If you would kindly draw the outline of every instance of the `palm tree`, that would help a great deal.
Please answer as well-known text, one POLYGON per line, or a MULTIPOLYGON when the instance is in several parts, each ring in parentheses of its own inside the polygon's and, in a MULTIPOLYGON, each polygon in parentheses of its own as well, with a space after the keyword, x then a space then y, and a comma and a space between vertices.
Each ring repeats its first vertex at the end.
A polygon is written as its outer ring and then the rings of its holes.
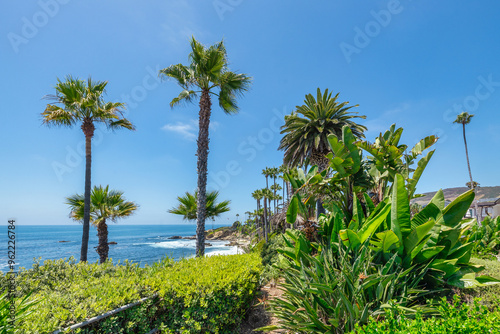
POLYGON ((324 93, 318 88, 316 100, 311 93, 305 96, 304 105, 295 107, 297 108, 291 115, 285 116, 285 122, 280 133, 284 135, 280 142, 278 150, 284 150, 284 164, 293 167, 300 167, 306 165, 308 161, 310 165, 317 165, 320 172, 328 166, 328 160, 324 157, 331 151, 330 149, 327 137, 332 134, 341 138, 343 125, 348 125, 354 135, 359 138, 364 138, 365 126, 356 123, 351 119, 358 118, 365 119, 367 116, 358 116, 356 112, 351 112, 348 110, 359 105, 347 106, 349 102, 337 102, 338 94, 332 98, 332 94, 326 89, 324 93))
POLYGON ((275 214, 276 212, 276 205, 277 207, 276 199, 277 201, 276 192, 276 179, 279 174, 279 169, 275 167, 271 167, 273 168, 270 168, 269 176, 273 179, 273 185, 271 186, 271 190, 273 190, 274 209, 275 214))
MULTIPOLYGON (((357 118, 365 119, 367 116, 359 116, 357 112, 351 112, 350 109, 359 105, 348 106, 348 102, 337 102, 338 92, 332 99, 332 94, 326 89, 323 94, 318 87, 316 100, 311 93, 305 96, 304 105, 296 107, 296 111, 285 117, 285 122, 280 133, 284 135, 280 142, 278 150, 284 150, 284 163, 291 167, 298 167, 308 165, 317 165, 319 173, 328 167, 329 161, 325 156, 331 152, 328 140, 328 136, 333 134, 339 138, 341 138, 343 126, 347 125, 355 136, 359 138, 364 138, 364 132, 366 127, 351 120, 357 118)), ((317 216, 324 211, 320 198, 317 201, 317 216)))
MULTIPOLYGON (((199 211, 197 208, 199 202, 198 199, 198 193, 199 192, 195 191, 194 195, 188 192, 186 192, 184 196, 177 197, 179 205, 167 211, 170 213, 180 215, 186 220, 197 220, 197 215, 199 211)), ((223 213, 230 211, 229 205, 230 201, 228 200, 217 203, 219 192, 217 191, 213 191, 206 193, 206 208, 205 212, 206 218, 214 220, 223 213)))
POLYGON ((84 205, 83 230, 80 261, 85 262, 87 258, 89 234, 90 212, 91 182, 91 141, 94 134, 95 127, 95 123, 103 123, 111 130, 123 128, 131 130, 135 129, 131 122, 122 116, 126 104, 119 102, 105 102, 103 97, 108 81, 94 81, 89 77, 87 82, 68 75, 64 82, 58 79, 55 88, 56 92, 55 95, 47 95, 45 98, 53 101, 47 105, 45 111, 41 114, 43 118, 43 124, 48 125, 71 127, 81 123, 81 128, 85 136, 86 163, 85 176, 84 205))
POLYGON ((267 204, 269 199, 269 204, 273 195, 271 190, 267 188, 265 188, 261 190, 264 200, 264 234, 266 242, 267 243, 268 242, 268 238, 270 231, 270 227, 268 211, 268 206, 267 204))
POLYGON ((199 127, 197 155, 198 189, 197 235, 196 256, 203 256, 205 248, 206 193, 207 173, 207 165, 209 145, 209 128, 212 102, 211 95, 217 96, 219 105, 226 114, 234 114, 239 110, 235 99, 248 90, 251 80, 248 76, 229 71, 226 50, 223 41, 207 48, 201 44, 193 37, 190 42, 192 51, 189 56, 190 64, 186 66, 182 64, 176 64, 160 70, 160 76, 173 78, 183 90, 179 95, 171 101, 170 106, 173 107, 183 102, 192 102, 201 94, 199 101, 199 127))
MULTIPOLYGON (((469 160, 467 142, 466 138, 465 125, 470 123, 471 119, 471 118, 475 116, 464 111, 458 115, 454 123, 461 124, 462 124, 463 128, 463 134, 465 149, 467 163, 469 174, 470 180, 470 184, 472 189, 475 190, 477 182, 473 181, 473 180, 471 172, 470 164, 469 160)), ((479 214, 477 201, 474 201, 475 205, 476 217, 479 222, 480 218, 479 214)))
MULTIPOLYGON (((262 199, 263 195, 263 194, 262 190, 256 190, 252 193, 252 197, 257 201, 257 211, 260 211, 261 207, 260 206, 260 200, 262 199)), ((257 227, 259 222, 259 218, 257 215, 256 217, 256 221, 257 227)))
MULTIPOLYGON (((120 218, 124 218, 133 214, 138 207, 134 202, 126 201, 123 196, 123 192, 114 190, 109 190, 109 186, 104 187, 95 185, 91 193, 90 212, 90 221, 97 228, 98 236, 98 246, 96 250, 100 258, 100 263, 104 263, 107 260, 109 251, 108 238, 108 233, 107 220, 115 222, 120 218)), ((78 221, 83 221, 85 214, 85 199, 84 195, 76 194, 66 199, 71 210, 70 217, 78 221)))

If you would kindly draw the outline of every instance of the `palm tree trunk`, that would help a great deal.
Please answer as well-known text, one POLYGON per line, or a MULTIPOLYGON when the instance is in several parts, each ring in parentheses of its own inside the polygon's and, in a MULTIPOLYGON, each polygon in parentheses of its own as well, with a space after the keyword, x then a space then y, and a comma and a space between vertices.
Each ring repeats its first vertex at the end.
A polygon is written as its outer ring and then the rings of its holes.
MULTIPOLYGON (((467 145, 465 127, 465 123, 462 123, 463 127, 463 133, 465 148, 467 164, 470 178, 471 186, 471 190, 472 188, 475 192, 475 185, 472 177, 469 159, 468 154, 468 149, 467 145)), ((479 213, 478 208, 477 200, 475 200, 474 203, 475 204, 476 218, 478 222, 481 222, 481 218, 479 213)))
POLYGON ((80 262, 87 262, 88 247, 89 239, 90 211, 91 183, 91 165, 92 161, 91 156, 91 141, 94 134, 95 128, 93 122, 89 119, 84 119, 83 123, 81 127, 83 132, 84 132, 85 138, 86 162, 85 177, 84 204, 84 210, 83 229, 82 238, 81 253, 80 262))
POLYGON ((104 218, 104 220, 99 223, 97 227, 98 237, 98 242, 97 253, 99 254, 100 262, 101 264, 105 262, 107 260, 109 252, 108 237, 108 230, 107 225, 104 218))
POLYGON ((277 211, 277 207, 276 190, 276 177, 273 177, 273 181, 274 187, 273 191, 274 199, 273 197, 274 203, 274 213, 275 215, 277 211))
POLYGON ((196 257, 203 257, 205 249, 205 230, 206 208, 206 195, 207 173, 207 164, 209 149, 209 129, 211 110, 211 102, 208 90, 203 89, 199 104, 200 108, 199 117, 199 129, 197 155, 198 188, 197 211, 197 227, 196 232, 197 236, 196 251, 196 257))
POLYGON ((268 242, 268 232, 267 227, 268 223, 267 214, 267 199, 268 198, 264 197, 264 235, 266 243, 268 242))
POLYGON ((259 226, 259 222, 260 224, 259 220, 260 204, 260 200, 257 200, 257 208, 256 223, 257 229, 259 226))
POLYGON ((285 204, 284 206, 285 202, 285 183, 286 183, 284 179, 283 181, 283 187, 282 191, 283 189, 282 204, 282 209, 280 210, 284 210, 285 204))

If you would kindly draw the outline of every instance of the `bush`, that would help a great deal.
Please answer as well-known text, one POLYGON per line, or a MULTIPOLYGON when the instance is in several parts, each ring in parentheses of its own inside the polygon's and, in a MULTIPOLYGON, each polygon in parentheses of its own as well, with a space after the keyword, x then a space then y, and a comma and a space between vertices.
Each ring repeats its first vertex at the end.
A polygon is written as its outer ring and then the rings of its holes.
MULTIPOLYGON (((75 324, 159 292, 160 298, 154 298, 118 314, 76 331, 76 333, 144 333, 160 325, 173 331, 189 333, 227 333, 239 320, 255 291, 261 269, 260 258, 255 255, 242 255, 209 257, 184 260, 177 262, 167 259, 153 265, 142 268, 129 262, 113 265, 111 261, 101 264, 75 263, 74 259, 53 261, 45 261, 43 265, 36 263, 32 269, 19 271, 16 281, 18 297, 22 297, 29 290, 34 290, 28 300, 39 300, 36 309, 19 323, 19 331, 26 334, 33 333, 47 333, 75 324)), ((4 290, 7 280, 3 274, 0 278, 0 285, 4 290)))
POLYGON ((369 334, 387 333, 396 334, 405 334, 409 333, 420 334, 446 334, 450 333, 471 334, 479 334, 500 333, 500 312, 491 312, 476 299, 472 305, 465 304, 460 304, 459 298, 455 296, 453 302, 449 303, 442 299, 439 308, 440 317, 434 317, 426 319, 418 312, 414 319, 409 319, 396 308, 391 309, 386 311, 385 319, 381 321, 377 321, 372 318, 369 324, 362 326, 357 325, 355 330, 350 333, 369 334))
POLYGON ((246 254, 231 256, 217 256, 201 259, 182 260, 175 264, 171 270, 159 272, 155 275, 148 278, 146 283, 159 293, 161 298, 162 320, 168 329, 167 333, 234 333, 233 329, 239 324, 250 302, 253 298, 258 285, 261 268, 260 258, 254 254, 246 254))

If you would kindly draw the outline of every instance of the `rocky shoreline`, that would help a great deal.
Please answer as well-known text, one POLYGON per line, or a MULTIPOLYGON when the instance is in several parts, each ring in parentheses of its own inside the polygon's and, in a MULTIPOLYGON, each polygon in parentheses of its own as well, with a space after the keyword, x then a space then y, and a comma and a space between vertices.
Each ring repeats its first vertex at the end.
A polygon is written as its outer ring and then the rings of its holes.
MULTIPOLYGON (((250 244, 250 240, 248 236, 241 234, 236 228, 230 227, 220 227, 222 228, 206 230, 205 233, 205 239, 208 241, 227 241, 229 242, 223 246, 229 246, 246 247, 250 244)), ((184 236, 186 237, 178 236, 172 236, 167 239, 174 240, 180 240, 178 239, 187 240, 196 240, 196 235, 191 236, 184 236)), ((205 245, 207 247, 213 246, 207 242, 205 245)))

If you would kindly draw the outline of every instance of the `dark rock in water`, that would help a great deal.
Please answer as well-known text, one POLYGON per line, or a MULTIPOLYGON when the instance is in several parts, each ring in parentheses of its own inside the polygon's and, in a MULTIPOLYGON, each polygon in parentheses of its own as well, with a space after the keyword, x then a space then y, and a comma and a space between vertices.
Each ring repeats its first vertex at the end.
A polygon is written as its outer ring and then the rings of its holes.
POLYGON ((109 242, 108 245, 115 245, 118 243, 113 241, 111 242, 109 242))
POLYGON ((70 242, 72 241, 61 240, 63 241, 59 241, 59 243, 65 243, 70 242))
POLYGON ((226 246, 240 246, 240 244, 235 241, 231 241, 230 243, 223 245, 226 246))
POLYGON ((210 243, 205 243, 205 247, 210 247, 213 245, 210 243))
POLYGON ((186 237, 183 237, 183 239, 194 240, 196 239, 196 236, 190 236, 186 237))
POLYGON ((178 239, 182 239, 182 237, 180 236, 172 236, 167 239, 175 240, 178 239))

